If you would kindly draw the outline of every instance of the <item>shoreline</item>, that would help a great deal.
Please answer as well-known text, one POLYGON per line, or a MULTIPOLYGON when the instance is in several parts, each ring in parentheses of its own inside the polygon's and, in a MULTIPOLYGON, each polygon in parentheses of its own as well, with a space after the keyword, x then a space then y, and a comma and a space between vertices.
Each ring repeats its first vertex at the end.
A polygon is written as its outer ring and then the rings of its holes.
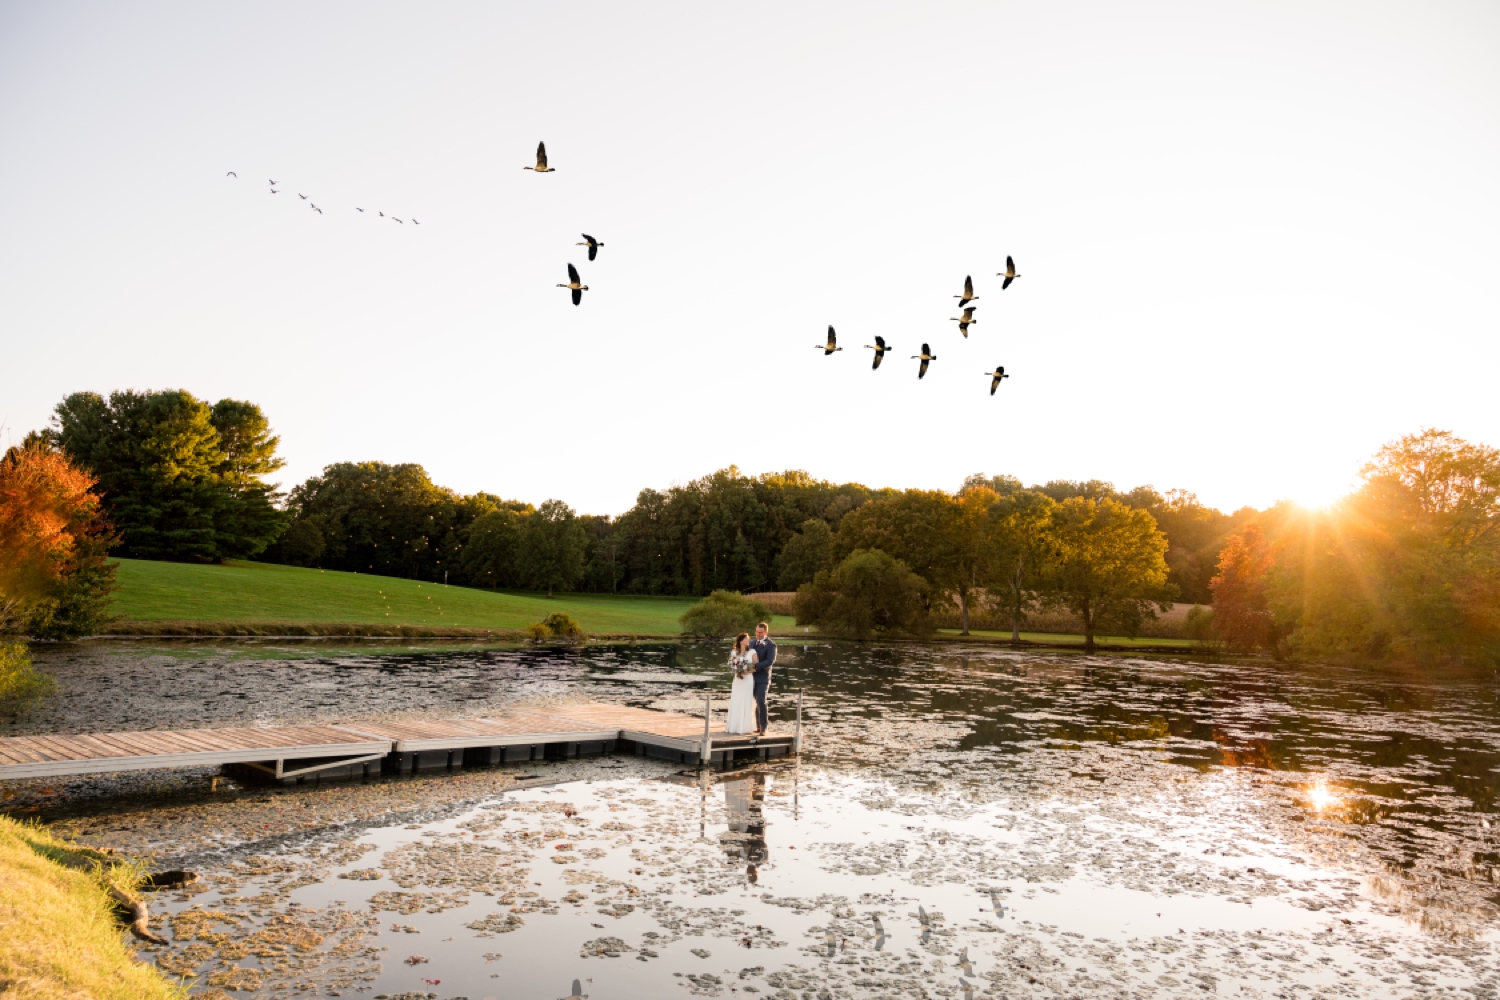
MULTIPOLYGON (((110 631, 76 641, 166 639, 319 639, 323 638, 398 639, 459 639, 536 644, 523 629, 271 621, 213 621, 165 620, 114 622, 110 631)), ((863 640, 801 632, 803 640, 850 642, 967 644, 1030 650, 1087 651, 1081 636, 1059 635, 1056 641, 973 634, 966 636, 940 632, 925 638, 884 636, 863 640)), ((1141 642, 1128 643, 1100 641, 1094 645, 1094 652, 1167 654, 1218 657, 1223 652, 1213 647, 1141 642)), ((624 632, 587 632, 581 639, 587 642, 677 642, 698 640, 680 633, 624 632)), ((800 633, 783 632, 780 641, 796 642, 800 633)), ((562 640, 541 642, 544 646, 562 640)))

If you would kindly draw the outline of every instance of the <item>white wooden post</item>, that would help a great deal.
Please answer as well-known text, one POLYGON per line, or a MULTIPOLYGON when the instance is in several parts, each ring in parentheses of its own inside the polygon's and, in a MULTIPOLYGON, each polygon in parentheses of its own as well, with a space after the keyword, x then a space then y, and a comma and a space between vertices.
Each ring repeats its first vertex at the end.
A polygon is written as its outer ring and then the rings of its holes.
POLYGON ((701 751, 700 765, 707 766, 711 761, 711 739, 710 735, 711 723, 711 691, 705 694, 705 725, 701 751))
POLYGON ((800 754, 802 738, 802 710, 803 690, 799 688, 796 715, 796 724, 794 737, 793 750, 794 754, 800 754))

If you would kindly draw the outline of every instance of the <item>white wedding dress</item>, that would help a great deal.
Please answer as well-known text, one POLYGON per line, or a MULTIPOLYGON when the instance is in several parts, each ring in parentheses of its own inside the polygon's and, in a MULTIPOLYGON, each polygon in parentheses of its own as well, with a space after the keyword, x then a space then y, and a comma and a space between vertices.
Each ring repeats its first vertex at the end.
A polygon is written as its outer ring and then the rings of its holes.
MULTIPOLYGON (((748 734, 756 731, 755 705, 753 692, 754 682, 753 674, 734 678, 726 727, 727 734, 748 734)), ((754 650, 748 650, 744 657, 731 656, 730 665, 731 671, 740 662, 752 667, 758 661, 754 650)))

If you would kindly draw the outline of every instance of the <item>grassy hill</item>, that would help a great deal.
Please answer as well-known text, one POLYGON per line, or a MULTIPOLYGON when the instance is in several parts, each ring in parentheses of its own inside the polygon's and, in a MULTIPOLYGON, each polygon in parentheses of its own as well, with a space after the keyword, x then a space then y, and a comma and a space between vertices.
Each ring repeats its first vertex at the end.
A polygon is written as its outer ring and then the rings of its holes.
POLYGON ((112 608, 123 624, 162 623, 268 624, 272 623, 452 629, 516 630, 559 610, 572 616, 590 633, 679 634, 678 616, 693 603, 692 599, 604 595, 562 595, 552 600, 535 593, 496 592, 379 576, 247 562, 205 565, 121 559, 118 574, 119 587, 112 608))
MULTIPOLYGON (((119 620, 113 631, 126 633, 231 634, 464 634, 471 629, 513 634, 553 612, 566 612, 592 635, 676 636, 682 632, 677 618, 695 602, 692 598, 570 594, 550 599, 533 592, 497 592, 372 575, 234 561, 219 566, 121 559, 112 611, 119 620)), ((1100 637, 1099 642, 1118 648, 1193 648, 1199 644, 1186 639, 1100 637)), ((1081 639, 1075 635, 1023 632, 1023 641, 1071 646, 1081 639)), ((776 615, 771 620, 773 635, 801 633, 791 616, 776 615)), ((974 631, 973 640, 1008 641, 1009 633, 974 631)), ((940 631, 941 638, 959 638, 955 629, 940 631)))

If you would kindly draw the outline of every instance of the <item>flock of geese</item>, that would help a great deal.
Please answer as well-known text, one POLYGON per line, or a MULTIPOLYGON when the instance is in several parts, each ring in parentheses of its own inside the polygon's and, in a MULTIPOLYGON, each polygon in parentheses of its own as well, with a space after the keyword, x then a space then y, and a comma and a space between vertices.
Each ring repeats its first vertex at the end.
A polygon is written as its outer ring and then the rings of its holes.
MULTIPOLYGON (((309 195, 298 192, 298 199, 308 202, 309 209, 320 215, 324 214, 323 209, 309 199, 309 195)), ((406 220, 393 216, 387 216, 382 210, 377 210, 377 216, 404 225, 406 220)), ((279 182, 273 179, 269 179, 269 194, 274 195, 284 193, 276 187, 279 182)), ((238 179, 237 172, 231 170, 226 173, 226 178, 238 179)), ((365 208, 355 206, 354 210, 363 214, 367 214, 365 208)), ((413 217, 410 222, 415 225, 420 225, 420 222, 413 217)))
MULTIPOLYGON (((950 317, 950 321, 958 321, 960 333, 967 339, 969 326, 979 322, 974 317, 975 307, 969 304, 977 300, 971 275, 965 278, 963 294, 952 296, 959 299, 960 317, 950 317)), ((918 380, 926 376, 930 362, 938 360, 928 343, 924 342, 918 355, 910 356, 914 360, 919 360, 918 380)), ((863 346, 875 352, 871 370, 879 369, 887 351, 891 348, 881 336, 875 336, 875 344, 863 346)), ((829 324, 826 343, 814 346, 827 356, 844 349, 837 345, 836 329, 829 324)), ((1013 258, 1009 254, 1006 258, 1006 270, 995 275, 1004 277, 1001 290, 1008 289, 1014 280, 1019 277, 1013 258)), ((983 373, 991 379, 990 395, 994 395, 1003 380, 1010 377, 1002 366, 997 366, 993 371, 983 373)))
MULTIPOLYGON (((962 315, 949 319, 958 323, 959 332, 967 340, 970 326, 978 322, 974 315, 976 307, 970 304, 978 300, 971 275, 965 278, 962 295, 954 295, 962 315)), ((556 285, 570 291, 572 304, 581 305, 582 293, 590 289, 584 284, 575 265, 570 262, 567 266, 568 282, 556 285)), ((928 343, 924 342, 918 355, 911 356, 911 360, 919 360, 918 379, 925 378, 931 362, 938 360, 928 343)), ((549 164, 544 142, 539 142, 536 152, 536 163, 522 168, 539 174, 556 172, 549 164)), ((887 351, 891 349, 882 336, 875 336, 875 344, 863 346, 874 351, 872 370, 879 369, 887 351)), ((1013 257, 1006 255, 1006 270, 996 274, 1004 279, 1000 290, 1008 289, 1019 276, 1013 257)), ((599 250, 604 244, 585 232, 577 246, 586 246, 588 261, 595 262, 599 250)), ((828 325, 826 343, 814 346, 828 356, 844 349, 837 344, 835 327, 828 325)), ((1010 377, 1001 365, 984 374, 990 379, 990 395, 994 396, 1003 380, 1010 377)), ((309 208, 321 215, 324 211, 306 195, 299 192, 297 197, 309 203, 309 208)), ((404 220, 377 210, 377 215, 403 225, 404 220)), ((270 194, 280 194, 275 180, 270 180, 270 194)), ((237 172, 229 171, 226 176, 238 179, 237 172)), ((356 212, 365 213, 365 208, 355 207, 356 212)), ((419 221, 412 217, 413 225, 420 225, 419 221)))

